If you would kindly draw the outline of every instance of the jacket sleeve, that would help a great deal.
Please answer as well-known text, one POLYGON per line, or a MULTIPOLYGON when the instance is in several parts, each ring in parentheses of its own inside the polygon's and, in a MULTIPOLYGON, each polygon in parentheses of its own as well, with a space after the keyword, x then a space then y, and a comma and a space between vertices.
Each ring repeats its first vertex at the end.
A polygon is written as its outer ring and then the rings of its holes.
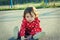
POLYGON ((31 32, 31 35, 33 35, 37 33, 42 31, 42 28, 40 26, 40 21, 37 17, 36 20, 35 25, 31 32))
POLYGON ((25 20, 23 20, 21 25, 20 32, 20 36, 25 36, 25 28, 26 24, 25 20))
POLYGON ((40 21, 37 17, 36 20, 35 29, 36 27, 35 32, 41 32, 42 30, 40 23, 40 21))

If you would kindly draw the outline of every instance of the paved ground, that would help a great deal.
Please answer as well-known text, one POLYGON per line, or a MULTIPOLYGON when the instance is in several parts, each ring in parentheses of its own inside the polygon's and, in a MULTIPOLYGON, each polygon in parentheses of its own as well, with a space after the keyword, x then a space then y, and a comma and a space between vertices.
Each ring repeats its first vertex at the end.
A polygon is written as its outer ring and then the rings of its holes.
MULTIPOLYGON (((40 24, 41 22, 41 28, 42 26, 43 30, 46 34, 47 35, 40 40, 60 40, 60 8, 49 8, 47 9, 38 9, 39 17, 40 21, 41 20, 40 24)), ((10 11, 0 11, 0 40, 6 40, 10 39, 13 35, 13 31, 16 26, 20 27, 21 22, 22 18, 23 10, 14 10, 10 11)))

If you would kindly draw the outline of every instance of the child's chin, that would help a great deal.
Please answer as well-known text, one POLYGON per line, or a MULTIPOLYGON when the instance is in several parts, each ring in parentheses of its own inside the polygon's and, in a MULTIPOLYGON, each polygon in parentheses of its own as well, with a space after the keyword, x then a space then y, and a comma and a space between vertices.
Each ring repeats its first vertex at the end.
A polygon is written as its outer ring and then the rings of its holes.
POLYGON ((31 23, 33 21, 28 21, 31 23))

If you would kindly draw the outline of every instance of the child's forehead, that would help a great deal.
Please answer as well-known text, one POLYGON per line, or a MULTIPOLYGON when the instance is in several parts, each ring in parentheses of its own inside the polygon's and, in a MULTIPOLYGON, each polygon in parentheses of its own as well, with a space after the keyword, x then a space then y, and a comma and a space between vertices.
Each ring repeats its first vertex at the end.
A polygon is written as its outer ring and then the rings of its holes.
POLYGON ((32 11, 31 13, 27 13, 26 15, 30 15, 34 16, 34 13, 32 11))

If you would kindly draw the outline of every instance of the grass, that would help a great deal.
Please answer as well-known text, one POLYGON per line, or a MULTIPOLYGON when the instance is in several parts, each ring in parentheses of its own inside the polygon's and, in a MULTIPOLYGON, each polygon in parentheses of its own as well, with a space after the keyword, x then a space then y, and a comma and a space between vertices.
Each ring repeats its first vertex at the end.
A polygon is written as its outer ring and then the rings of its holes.
POLYGON ((2 11, 6 10, 4 11, 9 10, 24 10, 26 7, 31 6, 35 6, 37 9, 42 8, 51 8, 60 7, 60 3, 58 2, 57 1, 54 6, 54 3, 55 2, 48 3, 47 5, 43 2, 39 3, 31 3, 23 4, 19 4, 13 5, 13 7, 11 9, 9 5, 1 6, 0 7, 0 11, 2 11))

